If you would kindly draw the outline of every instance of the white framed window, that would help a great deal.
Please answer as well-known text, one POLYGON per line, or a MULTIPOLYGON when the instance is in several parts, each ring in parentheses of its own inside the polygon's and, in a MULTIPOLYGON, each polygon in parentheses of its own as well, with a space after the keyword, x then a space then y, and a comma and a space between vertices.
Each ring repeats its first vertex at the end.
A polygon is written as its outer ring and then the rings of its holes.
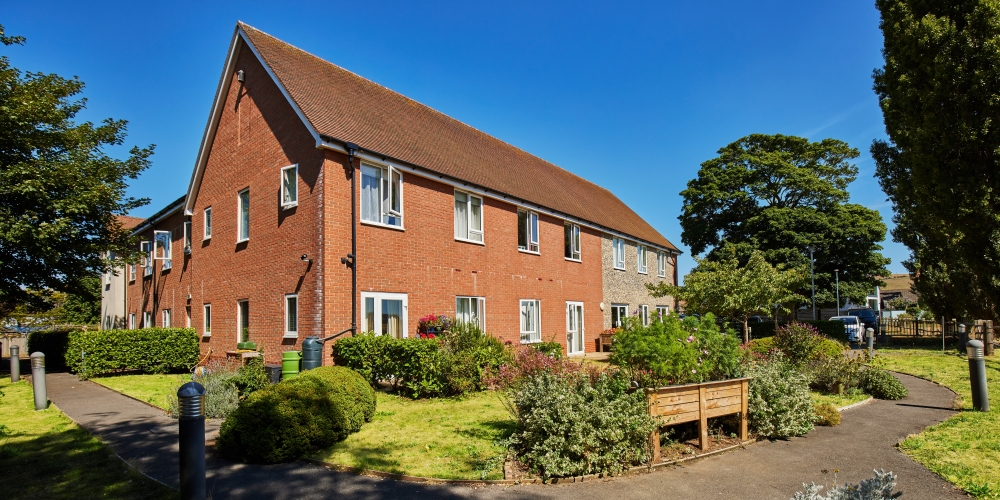
POLYGON ((134 282, 136 278, 137 271, 136 266, 137 268, 136 264, 130 264, 128 265, 129 273, 129 280, 130 282, 134 282))
POLYGON ((245 299, 237 301, 237 324, 238 328, 237 335, 238 342, 248 342, 250 337, 249 330, 250 323, 249 316, 249 301, 245 299))
POLYGON ((238 238, 237 242, 242 242, 249 239, 250 211, 250 195, 249 188, 247 188, 238 193, 238 222, 237 226, 238 238))
POLYGON ((136 313, 130 313, 128 317, 128 329, 132 330, 136 329, 136 313))
POLYGON ((154 231, 154 243, 153 252, 154 260, 158 260, 162 261, 162 270, 166 270, 172 267, 171 257, 172 253, 171 245, 172 241, 172 236, 170 231, 154 231))
POLYGON ((403 199, 402 176, 394 167, 384 167, 367 164, 361 164, 361 221, 365 222, 402 228, 403 222, 403 199))
POLYGON ((153 317, 152 312, 148 311, 143 311, 143 319, 142 328, 153 328, 153 317))
POLYGON ((611 328, 618 328, 623 326, 624 320, 628 315, 628 304, 611 304, 611 328))
POLYGON ((539 241, 538 214, 532 211, 524 210, 518 210, 518 248, 523 251, 535 253, 539 253, 539 241))
POLYGON ((140 241, 140 250, 142 253, 141 262, 143 269, 143 276, 151 276, 153 268, 153 245, 151 241, 140 241))
POLYGON ((407 319, 408 303, 407 294, 395 293, 361 292, 361 310, 362 323, 361 327, 363 331, 373 332, 377 335, 389 335, 395 338, 408 338, 407 319))
POLYGON ((639 316, 642 322, 643 326, 649 326, 649 312, 648 305, 639 305, 638 310, 639 316))
POLYGON ((625 270, 625 243, 623 239, 619 238, 612 238, 613 254, 613 264, 615 269, 625 270))
POLYGON ((161 326, 164 328, 171 328, 171 309, 165 309, 161 311, 162 317, 162 321, 161 326))
POLYGON ((298 185, 297 164, 281 168, 281 207, 285 209, 291 208, 297 206, 298 202, 298 185))
POLYGON ((584 325, 583 302, 575 302, 567 301, 567 355, 583 354, 585 349, 584 346, 584 325))
POLYGON ((298 298, 297 294, 285 294, 285 322, 284 337, 289 338, 296 338, 298 335, 298 298))
POLYGON ((208 207, 204 209, 203 230, 203 240, 209 240, 212 236, 212 208, 208 207))
POLYGON ((657 317, 661 320, 670 314, 669 306, 657 305, 656 310, 657 317))
POLYGON ((564 236, 565 258, 571 260, 577 261, 581 260, 581 250, 580 229, 579 225, 567 222, 564 226, 564 236))
POLYGON ((647 248, 643 245, 639 244, 637 247, 637 271, 642 274, 647 274, 647 248))
POLYGON ((212 308, 210 303, 204 303, 203 306, 203 336, 211 336, 212 312, 212 308))
POLYGON ((455 239, 480 243, 484 242, 483 227, 483 205, 482 198, 463 191, 456 190, 454 193, 455 199, 454 221, 455 223, 455 239))
POLYGON ((666 277, 667 254, 661 251, 657 251, 657 277, 666 277))
POLYGON ((522 299, 520 302, 520 339, 522 343, 541 342, 540 321, 540 301, 535 299, 522 299))
POLYGON ((481 331, 485 332, 485 297, 468 297, 458 296, 456 299, 456 322, 462 322, 476 325, 481 331))
POLYGON ((183 223, 183 249, 184 253, 190 255, 192 248, 192 224, 189 220, 183 223))

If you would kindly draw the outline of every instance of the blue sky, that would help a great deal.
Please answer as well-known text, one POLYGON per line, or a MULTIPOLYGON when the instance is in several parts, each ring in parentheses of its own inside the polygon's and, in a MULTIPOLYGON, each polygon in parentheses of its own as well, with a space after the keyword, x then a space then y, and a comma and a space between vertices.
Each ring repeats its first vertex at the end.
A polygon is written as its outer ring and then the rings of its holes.
MULTIPOLYGON (((838 138, 861 150, 858 179, 850 186, 853 201, 879 210, 891 228, 891 208, 873 176, 875 166, 867 151, 873 139, 885 137, 882 116, 872 89, 871 71, 882 64, 878 14, 870 0, 821 2, 416 2, 121 2, 20 2, 1 0, 0 21, 8 33, 27 36, 27 46, 0 48, 19 69, 80 76, 90 103, 81 118, 96 121, 109 117, 129 120, 128 146, 157 144, 152 167, 130 186, 130 195, 153 200, 133 215, 146 217, 185 192, 235 23, 242 21, 414 99, 610 189, 686 253, 681 258, 682 275, 694 264, 680 237, 681 189, 720 147, 752 132, 800 135, 813 139, 838 138)), ((892 259, 891 271, 900 272, 908 251, 887 237, 884 253, 892 259)))

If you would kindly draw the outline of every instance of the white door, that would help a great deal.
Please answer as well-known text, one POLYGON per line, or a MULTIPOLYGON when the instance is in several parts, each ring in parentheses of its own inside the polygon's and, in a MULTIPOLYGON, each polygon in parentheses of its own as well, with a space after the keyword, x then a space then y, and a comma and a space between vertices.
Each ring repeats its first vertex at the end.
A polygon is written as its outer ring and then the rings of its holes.
POLYGON ((582 354, 584 351, 584 331, 583 308, 583 303, 579 302, 567 302, 567 355, 582 354))
POLYGON ((375 333, 379 335, 387 334, 397 338, 408 338, 407 319, 407 295, 396 293, 383 293, 363 292, 361 296, 362 300, 361 323, 360 327, 362 331, 375 333))

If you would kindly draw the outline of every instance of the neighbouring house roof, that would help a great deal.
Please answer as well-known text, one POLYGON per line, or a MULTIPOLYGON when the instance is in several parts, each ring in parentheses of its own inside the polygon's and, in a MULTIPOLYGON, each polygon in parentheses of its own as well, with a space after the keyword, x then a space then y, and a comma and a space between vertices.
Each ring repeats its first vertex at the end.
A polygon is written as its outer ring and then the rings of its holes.
MULTIPOLYGON (((354 143, 366 151, 407 163, 428 171, 473 184, 488 190, 549 209, 678 253, 678 249, 611 192, 574 174, 402 95, 275 38, 243 23, 238 23, 229 58, 233 62, 242 40, 246 40, 275 78, 277 83, 317 139, 354 143)), ((211 118, 191 184, 188 211, 200 179, 216 119, 211 118)), ((218 103, 230 76, 224 73, 216 99, 218 103)))
POLYGON ((116 216, 117 220, 121 223, 123 228, 130 229, 136 226, 144 221, 144 219, 136 217, 121 215, 116 216))
MULTIPOLYGON (((144 231, 161 220, 182 209, 186 199, 186 195, 184 195, 151 216, 132 226, 132 234, 134 235, 144 231)), ((133 217, 127 217, 130 219, 136 219, 133 217)))

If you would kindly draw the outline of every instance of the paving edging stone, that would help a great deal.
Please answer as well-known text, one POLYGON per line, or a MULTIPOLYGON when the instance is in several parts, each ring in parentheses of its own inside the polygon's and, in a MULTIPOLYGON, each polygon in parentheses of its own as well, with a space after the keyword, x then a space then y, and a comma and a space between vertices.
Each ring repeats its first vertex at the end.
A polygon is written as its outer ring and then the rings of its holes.
POLYGON ((848 405, 843 407, 837 408, 837 412, 843 412, 850 409, 871 403, 875 398, 870 395, 867 399, 854 403, 848 405))

